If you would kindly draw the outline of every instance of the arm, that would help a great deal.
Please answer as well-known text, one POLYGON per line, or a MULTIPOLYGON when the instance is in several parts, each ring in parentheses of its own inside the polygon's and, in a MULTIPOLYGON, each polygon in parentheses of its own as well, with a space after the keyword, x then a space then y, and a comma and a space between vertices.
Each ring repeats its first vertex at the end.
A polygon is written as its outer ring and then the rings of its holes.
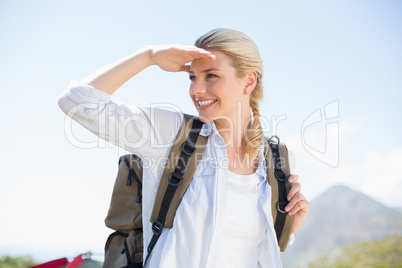
POLYGON ((135 53, 110 64, 92 73, 81 80, 81 83, 88 85, 101 90, 109 94, 112 94, 126 82, 137 74, 144 69, 152 65, 147 52, 147 48, 143 48, 135 53))
POLYGON ((185 64, 201 57, 214 59, 216 57, 210 52, 193 46, 173 45, 162 45, 158 46, 148 46, 144 47, 135 53, 117 61, 98 70, 81 80, 82 83, 101 90, 111 95, 126 82, 144 69, 152 65, 158 65, 163 70, 173 72, 188 71, 189 66, 185 64))
POLYGON ((164 144, 168 146, 173 141, 181 124, 182 116, 177 112, 131 106, 112 101, 111 96, 119 87, 142 70, 152 65, 156 65, 167 71, 186 71, 189 67, 185 64, 199 57, 214 57, 210 52, 189 46, 171 45, 167 46, 159 46, 145 47, 133 54, 98 70, 77 83, 72 83, 67 90, 60 95, 58 101, 60 108, 69 116, 93 133, 103 139, 129 151, 142 155, 155 155, 155 144, 159 145, 164 144))

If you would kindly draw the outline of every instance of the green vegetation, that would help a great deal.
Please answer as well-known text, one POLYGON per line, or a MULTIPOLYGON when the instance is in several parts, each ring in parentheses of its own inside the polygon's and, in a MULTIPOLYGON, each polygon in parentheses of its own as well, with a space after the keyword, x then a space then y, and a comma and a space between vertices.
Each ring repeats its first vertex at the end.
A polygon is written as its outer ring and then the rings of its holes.
POLYGON ((29 257, 17 257, 3 256, 5 257, 0 257, 0 268, 25 268, 39 264, 35 262, 29 257))
POLYGON ((402 268, 402 237, 389 237, 380 241, 370 242, 359 242, 351 244, 330 254, 322 256, 313 262, 309 264, 308 268, 369 268, 373 267, 378 268, 402 268))

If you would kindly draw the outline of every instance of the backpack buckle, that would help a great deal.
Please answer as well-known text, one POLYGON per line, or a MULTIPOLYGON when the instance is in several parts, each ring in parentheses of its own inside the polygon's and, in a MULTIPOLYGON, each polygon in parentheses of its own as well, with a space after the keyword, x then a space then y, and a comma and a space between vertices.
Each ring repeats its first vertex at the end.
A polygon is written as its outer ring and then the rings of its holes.
POLYGON ((287 212, 285 210, 286 205, 290 202, 284 201, 280 201, 278 202, 277 202, 276 206, 279 212, 283 214, 286 214, 287 212))
POLYGON ((163 224, 157 220, 155 220, 152 225, 152 229, 155 236, 160 236, 161 232, 162 234, 163 224))

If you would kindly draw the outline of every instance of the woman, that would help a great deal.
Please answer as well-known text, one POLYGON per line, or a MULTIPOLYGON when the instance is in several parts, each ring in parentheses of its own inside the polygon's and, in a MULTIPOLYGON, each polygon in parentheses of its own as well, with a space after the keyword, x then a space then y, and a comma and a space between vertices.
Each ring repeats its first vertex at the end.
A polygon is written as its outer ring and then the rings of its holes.
MULTIPOLYGON (((173 228, 163 232, 151 255, 146 267, 282 267, 272 222, 270 187, 267 182, 262 143, 263 134, 259 118, 259 102, 262 98, 262 64, 256 44, 242 32, 226 29, 215 29, 199 38, 193 46, 172 45, 166 46, 148 46, 131 55, 92 74, 67 89, 59 98, 59 104, 63 111, 97 135, 145 158, 153 159, 143 173, 143 211, 144 245, 148 245, 152 235, 149 219, 163 167, 158 160, 166 158, 183 120, 183 114, 155 109, 129 106, 111 101, 111 95, 123 84, 145 68, 155 65, 166 71, 176 72, 183 71, 188 72, 191 81, 189 94, 204 124, 200 134, 208 137, 208 142, 201 161, 176 213, 173 228), (222 165, 211 165, 213 161, 221 161, 222 165), (155 144, 167 144, 170 146, 155 146, 155 144)), ((301 193, 297 175, 291 175, 289 181, 293 184, 288 196, 289 203, 286 209, 294 218, 292 234, 298 229, 305 219, 310 204, 301 193)))

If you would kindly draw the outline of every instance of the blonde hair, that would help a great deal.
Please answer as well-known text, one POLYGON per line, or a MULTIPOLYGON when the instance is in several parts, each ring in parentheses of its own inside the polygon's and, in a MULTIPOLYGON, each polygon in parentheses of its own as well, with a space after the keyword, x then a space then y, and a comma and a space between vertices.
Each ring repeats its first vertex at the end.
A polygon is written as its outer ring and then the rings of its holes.
POLYGON ((257 158, 262 147, 263 133, 259 116, 260 110, 259 103, 263 96, 263 70, 262 61, 256 44, 245 34, 236 30, 221 28, 217 28, 205 34, 196 40, 195 46, 208 50, 216 50, 221 52, 230 57, 232 61, 232 66, 236 69, 238 77, 244 77, 249 71, 254 70, 257 74, 257 80, 256 85, 250 96, 250 108, 255 116, 251 128, 248 128, 248 132, 245 138, 245 148, 251 159, 257 158))

